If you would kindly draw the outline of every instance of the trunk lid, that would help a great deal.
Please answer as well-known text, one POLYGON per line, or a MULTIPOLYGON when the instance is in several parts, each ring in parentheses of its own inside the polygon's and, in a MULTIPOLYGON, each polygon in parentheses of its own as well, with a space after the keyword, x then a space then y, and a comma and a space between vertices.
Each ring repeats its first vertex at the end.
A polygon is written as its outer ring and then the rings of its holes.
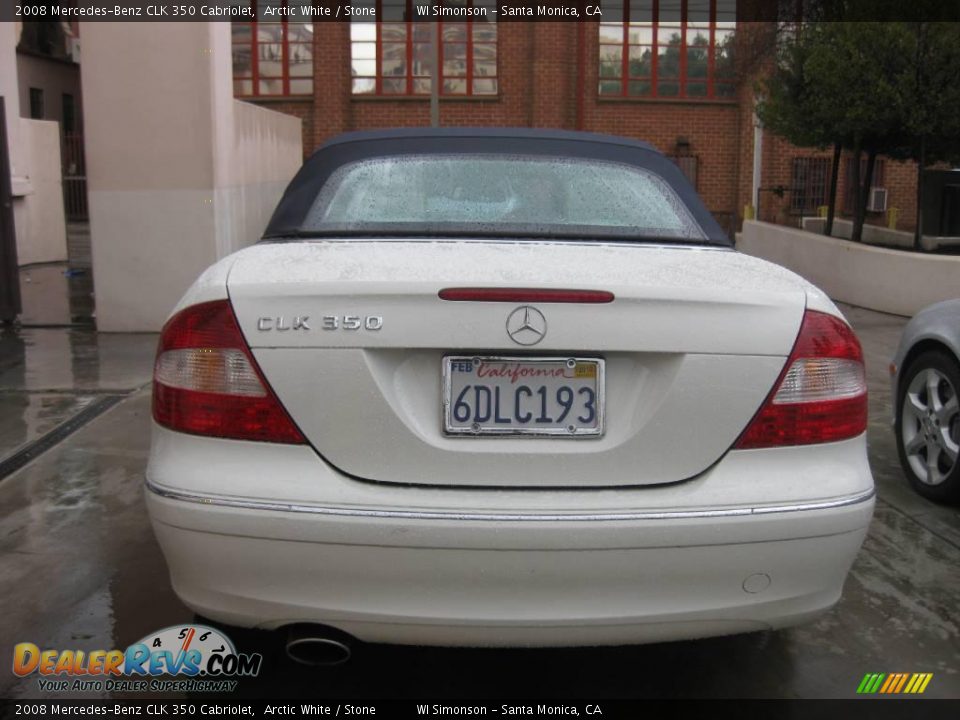
POLYGON ((228 289, 241 329, 269 383, 317 452, 341 471, 365 479, 395 483, 493 487, 603 487, 668 483, 691 478, 707 469, 728 450, 770 391, 794 342, 806 303, 805 282, 787 270, 729 250, 647 245, 527 242, 353 240, 257 245, 238 254, 229 274, 228 289), (444 355, 597 357, 605 359, 605 433, 600 438, 448 437, 443 432, 441 367, 444 355), (533 303, 547 322, 546 334, 533 348, 516 344, 506 332, 507 317, 521 302, 449 302, 437 297, 442 288, 475 286, 604 290, 616 295, 612 304, 533 303))

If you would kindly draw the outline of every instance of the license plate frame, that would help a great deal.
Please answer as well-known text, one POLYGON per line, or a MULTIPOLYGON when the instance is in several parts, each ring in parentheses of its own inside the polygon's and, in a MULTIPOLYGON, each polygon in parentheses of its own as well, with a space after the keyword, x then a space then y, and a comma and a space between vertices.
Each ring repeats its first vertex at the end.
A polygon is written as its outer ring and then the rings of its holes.
POLYGON ((447 354, 441 358, 441 399, 442 429, 444 436, 449 438, 508 437, 575 439, 585 440, 601 438, 605 432, 605 359, 600 357, 568 356, 515 356, 471 354, 447 354), (595 367, 594 383, 596 426, 592 427, 573 424, 576 430, 570 431, 571 424, 564 426, 556 425, 533 427, 524 427, 513 424, 509 426, 498 426, 480 425, 466 426, 452 422, 452 413, 454 404, 452 371, 453 363, 468 362, 474 363, 482 362, 497 363, 519 363, 545 366, 561 364, 568 367, 574 362, 573 369, 583 364, 595 367))

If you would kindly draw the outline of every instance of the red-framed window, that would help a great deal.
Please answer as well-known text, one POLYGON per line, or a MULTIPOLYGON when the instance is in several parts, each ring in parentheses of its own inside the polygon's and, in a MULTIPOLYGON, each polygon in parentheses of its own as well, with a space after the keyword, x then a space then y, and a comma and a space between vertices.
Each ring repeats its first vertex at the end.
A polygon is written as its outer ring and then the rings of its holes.
MULTIPOLYGON (((313 22, 289 21, 285 16, 273 20, 260 20, 232 23, 232 43, 234 96, 241 97, 311 96, 313 92, 313 22)), ((285 7, 295 0, 234 0, 237 5, 249 5, 262 12, 254 16, 261 19, 263 7, 285 7)))
POLYGON ((736 25, 736 0, 623 0, 622 7, 603 8, 604 15, 599 27, 599 96, 604 97, 721 100, 732 98, 736 93, 734 65, 734 37, 736 25))
MULTIPOLYGON (((351 54, 352 94, 357 95, 400 96, 429 95, 431 90, 432 46, 432 23, 415 21, 416 0, 370 0, 376 7, 377 23, 354 17, 351 27, 351 54)), ((459 15, 436 21, 439 25, 440 94, 447 96, 490 96, 498 93, 497 27, 490 0, 443 0, 434 4, 462 11, 486 10, 485 14, 459 15)))

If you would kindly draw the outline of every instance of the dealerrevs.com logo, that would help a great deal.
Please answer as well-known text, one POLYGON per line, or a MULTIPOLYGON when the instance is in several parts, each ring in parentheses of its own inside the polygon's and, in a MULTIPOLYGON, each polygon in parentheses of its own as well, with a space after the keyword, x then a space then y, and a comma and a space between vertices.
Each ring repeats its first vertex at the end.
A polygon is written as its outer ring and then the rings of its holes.
POLYGON ((16 644, 13 655, 13 673, 20 677, 39 675, 39 689, 43 691, 210 691, 221 692, 234 690, 237 684, 236 677, 254 677, 261 671, 262 655, 238 653, 232 641, 221 631, 202 625, 170 626, 150 635, 122 650, 74 650, 40 649, 36 644, 27 642, 16 644), (164 676, 172 676, 186 679, 160 679, 164 676))

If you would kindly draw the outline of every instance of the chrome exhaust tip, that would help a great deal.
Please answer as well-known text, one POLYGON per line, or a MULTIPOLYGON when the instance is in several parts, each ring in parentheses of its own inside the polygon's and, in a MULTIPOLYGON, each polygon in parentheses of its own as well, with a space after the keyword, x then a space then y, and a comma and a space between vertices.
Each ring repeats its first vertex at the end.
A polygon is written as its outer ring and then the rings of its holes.
POLYGON ((334 666, 344 664, 351 658, 355 639, 346 633, 326 626, 305 624, 291 626, 288 631, 285 649, 287 656, 297 663, 309 666, 334 666))

